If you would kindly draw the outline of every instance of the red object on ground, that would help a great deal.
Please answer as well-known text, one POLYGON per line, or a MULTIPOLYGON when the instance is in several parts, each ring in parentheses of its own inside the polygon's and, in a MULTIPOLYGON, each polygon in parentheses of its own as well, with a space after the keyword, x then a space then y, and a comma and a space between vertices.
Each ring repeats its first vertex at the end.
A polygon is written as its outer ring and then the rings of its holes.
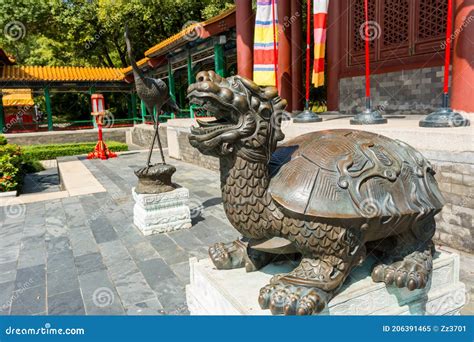
POLYGON ((365 28, 364 32, 365 38, 365 57, 366 67, 365 65, 366 73, 366 98, 369 98, 371 96, 370 91, 370 51, 369 30, 369 17, 368 4, 368 0, 365 0, 365 28))
POLYGON ((276 38, 276 21, 275 0, 272 0, 272 13, 273 31, 273 35, 274 55, 274 63, 275 81, 275 85, 278 90, 278 54, 276 38))
POLYGON ((93 151, 89 153, 87 159, 100 159, 104 160, 117 157, 117 156, 114 152, 110 151, 103 140, 102 128, 103 118, 105 114, 104 110, 105 106, 105 101, 103 95, 99 94, 93 94, 91 97, 92 104, 92 108, 93 112, 91 113, 95 118, 97 124, 98 130, 98 141, 93 151))
POLYGON ((110 151, 103 140, 102 129, 102 125, 99 121, 101 120, 99 118, 97 121, 99 133, 98 131, 98 141, 93 151, 94 152, 89 153, 87 159, 100 159, 104 160, 117 157, 118 156, 114 152, 110 151))
POLYGON ((305 98, 306 102, 306 106, 308 106, 309 102, 310 92, 310 46, 311 40, 310 42, 311 36, 311 1, 309 0, 307 2, 307 26, 306 47, 306 94, 305 98))

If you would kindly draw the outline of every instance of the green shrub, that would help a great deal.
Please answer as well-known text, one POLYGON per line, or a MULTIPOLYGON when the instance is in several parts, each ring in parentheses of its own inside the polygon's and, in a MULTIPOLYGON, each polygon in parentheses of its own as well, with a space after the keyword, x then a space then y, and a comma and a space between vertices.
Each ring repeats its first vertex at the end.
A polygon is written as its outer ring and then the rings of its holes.
POLYGON ((2 135, 0 135, 0 146, 8 144, 7 143, 7 139, 2 135))
MULTIPOLYGON (((76 144, 61 144, 39 145, 24 146, 24 152, 27 157, 32 160, 48 160, 58 158, 56 157, 71 156, 91 153, 97 143, 78 143, 76 144)), ((110 150, 114 152, 127 151, 128 149, 127 144, 114 141, 110 141, 106 143, 110 150)))
POLYGON ((29 168, 30 170, 30 164, 28 158, 25 157, 22 150, 19 146, 11 144, 7 144, 3 145, 0 145, 0 192, 20 190, 23 182, 23 177, 29 168))

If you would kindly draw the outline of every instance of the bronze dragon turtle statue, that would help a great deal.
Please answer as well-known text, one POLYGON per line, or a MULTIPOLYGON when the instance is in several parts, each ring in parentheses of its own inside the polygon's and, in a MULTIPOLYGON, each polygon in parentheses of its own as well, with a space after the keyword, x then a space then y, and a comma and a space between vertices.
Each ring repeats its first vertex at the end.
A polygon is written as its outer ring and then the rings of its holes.
POLYGON ((434 216, 442 209, 443 200, 429 162, 416 150, 403 142, 364 131, 342 129, 318 131, 300 136, 277 147, 277 143, 285 138, 281 130, 281 120, 287 102, 279 97, 275 87, 260 87, 250 80, 237 76, 223 78, 212 71, 197 74, 197 82, 189 87, 188 94, 191 103, 201 105, 216 117, 215 121, 198 121, 198 127, 191 127, 190 144, 204 154, 218 157, 220 161, 221 183, 224 209, 231 224, 243 235, 242 239, 228 243, 219 243, 209 248, 210 257, 218 270, 245 267, 248 272, 258 270, 283 254, 298 253, 302 256, 299 266, 289 273, 274 276, 268 284, 260 290, 259 302, 262 309, 270 309, 273 314, 304 315, 320 313, 340 288, 353 268, 361 264, 369 253, 376 255, 380 263, 373 268, 372 277, 374 281, 412 290, 424 288, 429 281, 434 250, 432 240, 435 230, 434 216))

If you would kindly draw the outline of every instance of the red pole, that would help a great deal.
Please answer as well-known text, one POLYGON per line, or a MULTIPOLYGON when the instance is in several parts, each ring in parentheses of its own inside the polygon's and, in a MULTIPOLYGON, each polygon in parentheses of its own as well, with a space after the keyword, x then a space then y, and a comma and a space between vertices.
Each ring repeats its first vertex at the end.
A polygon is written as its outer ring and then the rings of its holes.
MULTIPOLYGON (((419 127, 455 127, 468 126, 470 125, 470 121, 462 116, 461 114, 453 111, 450 106, 449 101, 449 81, 451 52, 451 48, 453 27, 453 0, 447 0, 448 7, 445 46, 445 54, 444 77, 443 83, 442 106, 440 109, 430 114, 419 122, 419 127)), ((457 36, 456 53, 454 56, 454 63, 456 61, 457 57, 469 59, 461 52, 460 54, 459 36, 469 36, 470 32, 463 31, 457 36)), ((474 0, 469 0, 465 1, 459 0, 458 4, 463 3, 462 7, 466 8, 467 12, 469 10, 465 3, 471 2, 474 6, 474 0)), ((460 69, 455 67, 453 62, 453 84, 455 80, 461 79, 464 77, 455 77, 454 71, 457 70, 459 74, 460 69)), ((462 15, 457 7, 456 17, 457 19, 462 15)), ((469 67, 465 69, 467 70, 473 69, 469 67)), ((465 73, 467 71, 463 70, 461 72, 465 73)), ((456 90, 458 88, 454 87, 452 88, 456 90)))
POLYGON ((451 46, 452 24, 452 15, 453 17, 452 8, 452 0, 448 0, 448 7, 446 36, 445 53, 444 79, 444 94, 448 94, 449 90, 449 70, 450 64, 451 46))
POLYGON ((276 39, 276 21, 275 4, 275 0, 272 0, 272 13, 273 31, 273 35, 274 55, 274 63, 275 81, 275 85, 278 90, 278 53, 276 39))
POLYGON ((366 80, 366 98, 370 98, 371 95, 370 90, 370 52, 369 31, 369 17, 368 4, 368 0, 365 0, 365 48, 366 80))
POLYGON ((306 46, 306 95, 305 99, 306 101, 305 106, 307 110, 309 108, 310 86, 310 50, 311 28, 311 1, 313 0, 307 0, 307 25, 306 46))
POLYGON ((372 110, 371 98, 370 83, 370 50, 369 27, 369 11, 368 0, 364 0, 365 24, 364 36, 365 40, 365 77, 366 81, 365 88, 365 110, 355 116, 354 118, 350 120, 350 124, 355 125, 378 124, 383 124, 387 123, 387 119, 383 118, 377 110, 372 110))
POLYGON ((99 141, 103 141, 102 126, 102 124, 99 118, 98 123, 98 139, 99 141))

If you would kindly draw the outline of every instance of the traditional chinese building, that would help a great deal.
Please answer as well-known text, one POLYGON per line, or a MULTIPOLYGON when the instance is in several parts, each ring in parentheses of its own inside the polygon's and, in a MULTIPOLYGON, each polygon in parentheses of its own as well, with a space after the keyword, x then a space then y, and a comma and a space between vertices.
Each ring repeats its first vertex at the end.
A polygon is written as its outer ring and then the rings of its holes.
MULTIPOLYGON (((424 114, 433 111, 441 105, 445 33, 447 17, 447 0, 374 0, 369 2, 369 15, 374 36, 371 42, 371 87, 374 106, 385 113, 424 114)), ((147 50, 137 64, 146 74, 164 79, 168 83, 171 95, 183 110, 179 117, 193 117, 200 114, 198 109, 186 102, 186 89, 200 70, 214 69, 219 75, 228 76, 237 73, 250 79, 253 75, 253 49, 255 13, 251 0, 238 0, 237 6, 201 23, 195 23, 147 50)), ((363 0, 330 0, 329 5, 327 31, 326 80, 327 110, 351 114, 361 110, 364 105, 364 39, 361 33, 364 23, 363 0)), ((12 88, 31 89, 33 94, 45 95, 48 128, 53 129, 50 94, 55 92, 74 91, 92 93, 96 91, 124 91, 130 93, 129 117, 137 118, 137 100, 133 90, 133 76, 131 67, 124 69, 99 68, 15 66, 13 59, 0 49, 0 88, 12 88)), ((304 80, 303 12, 306 1, 300 0, 280 1, 278 9, 278 62, 280 95, 289 101, 288 111, 303 110, 304 80)), ((451 78, 451 104, 455 110, 474 113, 474 44, 470 41, 474 35, 474 0, 455 0, 451 78)), ((147 113, 142 103, 140 121, 145 122, 147 113)), ((0 126, 5 127, 5 116, 0 114, 0 126)), ((171 114, 160 118, 171 118, 171 114)))
MULTIPOLYGON (((195 23, 185 28, 180 32, 174 35, 145 51, 145 57, 136 63, 143 71, 151 76, 163 79, 168 85, 172 96, 183 110, 181 116, 192 117, 197 114, 194 107, 189 107, 186 100, 186 91, 188 86, 195 81, 195 76, 199 71, 212 69, 222 76, 226 76, 237 73, 237 56, 235 27, 236 23, 236 16, 235 7, 222 13, 206 21, 199 23, 195 23)), ((133 82, 132 67, 123 70, 126 76, 126 81, 133 82)), ((142 103, 142 117, 146 115, 146 108, 142 103)))
MULTIPOLYGON (((372 93, 376 104, 387 112, 422 113, 430 112, 440 106, 443 80, 443 70, 447 17, 447 0, 379 0, 369 2, 369 15, 374 27, 374 38, 371 42, 372 93)), ((364 16, 363 0, 351 0, 349 1, 330 1, 328 29, 328 104, 330 109, 338 109, 345 112, 352 112, 359 109, 363 95, 363 65, 364 42, 360 33, 363 26, 364 16)), ((474 68, 474 45, 472 40, 474 36, 474 0, 455 0, 454 19, 451 80, 451 96, 454 109, 467 112, 474 112, 474 68)))
MULTIPOLYGON (((441 105, 445 34, 447 17, 447 0, 375 0, 369 2, 369 15, 375 37, 371 40, 372 82, 372 94, 374 105, 386 113, 423 114, 433 111, 441 105)), ((212 69, 228 75, 234 72, 237 59, 237 73, 251 79, 253 74, 253 44, 255 15, 251 0, 238 0, 236 8, 200 24, 197 36, 189 39, 185 30, 149 49, 139 64, 144 70, 170 81, 172 92, 182 107, 186 85, 194 81, 194 76, 199 70, 212 69)), ((364 23, 363 0, 330 0, 328 13, 326 79, 328 110, 354 114, 364 106, 364 50, 363 27, 364 23)), ((278 3, 278 38, 279 84, 281 97, 288 99, 290 110, 297 111, 303 108, 303 75, 302 14, 305 1, 291 0, 278 3)), ((451 98, 454 109, 465 112, 474 112, 474 45, 471 41, 474 36, 474 0, 455 0, 451 82, 451 98)), ((127 75, 132 76, 129 68, 127 75)))
MULTIPOLYGON (((441 105, 445 34, 447 17, 447 0, 378 0, 369 2, 369 15, 375 36, 371 43, 372 79, 372 92, 375 104, 386 112, 419 113, 430 112, 441 105)), ((327 96, 328 110, 336 110, 347 113, 357 112, 363 107, 364 91, 364 39, 361 33, 364 23, 364 0, 330 0, 328 14, 327 58, 327 96)), ((474 112, 474 45, 472 41, 474 32, 474 0, 455 0, 451 81, 452 91, 452 106, 459 111, 474 112)), ((278 29, 280 40, 279 62, 282 97, 289 98, 292 92, 293 109, 301 109, 302 80, 301 61, 301 16, 296 14, 302 9, 303 0, 292 0, 279 7, 280 28, 278 29), (285 18, 296 18, 292 22, 290 31, 284 29, 285 18), (285 77, 291 79, 292 89, 288 87, 285 77)), ((248 77, 252 75, 252 52, 247 47, 253 36, 253 28, 242 18, 251 18, 253 14, 250 0, 238 1, 237 10, 237 31, 239 58, 239 73, 248 77)))

